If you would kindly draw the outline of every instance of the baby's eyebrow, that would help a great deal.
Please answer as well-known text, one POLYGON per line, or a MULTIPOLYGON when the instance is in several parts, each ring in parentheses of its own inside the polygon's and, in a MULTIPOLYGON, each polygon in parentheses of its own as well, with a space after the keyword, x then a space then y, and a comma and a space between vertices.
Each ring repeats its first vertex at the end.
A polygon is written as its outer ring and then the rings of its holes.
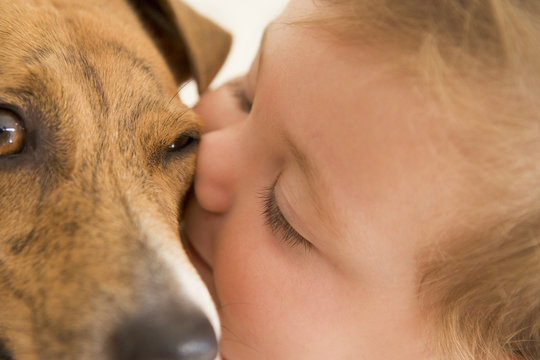
POLYGON ((308 179, 311 184, 318 176, 318 172, 316 168, 307 155, 303 152, 292 142, 290 138, 285 137, 287 144, 297 163, 301 169, 308 179))
POLYGON ((322 178, 318 169, 308 156, 295 145, 288 136, 284 136, 286 143, 299 167, 306 178, 307 182, 307 189, 319 219, 333 231, 337 233, 337 224, 332 211, 331 206, 328 202, 324 202, 321 198, 320 193, 316 189, 323 191, 325 190, 324 186, 320 180, 322 178))

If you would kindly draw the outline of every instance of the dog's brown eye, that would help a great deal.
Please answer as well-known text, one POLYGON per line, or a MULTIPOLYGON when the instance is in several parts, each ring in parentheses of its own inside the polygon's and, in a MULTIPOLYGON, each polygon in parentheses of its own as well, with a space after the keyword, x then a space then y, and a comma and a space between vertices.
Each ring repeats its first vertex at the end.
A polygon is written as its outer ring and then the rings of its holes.
POLYGON ((177 137, 168 147, 169 152, 179 152, 184 151, 189 149, 193 146, 197 144, 200 138, 198 134, 193 132, 186 132, 177 137))
POLYGON ((14 154, 21 152, 23 150, 25 141, 25 130, 20 117, 10 110, 0 109, 0 156, 14 154))

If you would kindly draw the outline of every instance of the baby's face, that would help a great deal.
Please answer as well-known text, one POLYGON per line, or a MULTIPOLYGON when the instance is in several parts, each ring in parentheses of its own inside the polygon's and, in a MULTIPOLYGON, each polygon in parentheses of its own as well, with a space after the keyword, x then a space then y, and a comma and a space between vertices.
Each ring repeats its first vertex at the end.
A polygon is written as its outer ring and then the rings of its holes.
POLYGON ((197 109, 206 124, 206 132, 201 140, 194 196, 187 207, 185 232, 195 250, 194 261, 202 277, 211 289, 223 322, 223 354, 229 360, 276 359, 427 359, 428 355, 424 348, 424 331, 429 324, 424 321, 418 298, 418 256, 429 246, 440 240, 441 233, 451 221, 460 200, 457 191, 461 186, 456 164, 460 160, 452 152, 437 109, 404 80, 392 75, 360 48, 336 43, 331 36, 315 28, 288 24, 287 21, 309 14, 313 6, 311 0, 293 0, 282 16, 269 27, 259 55, 247 76, 204 95, 197 109))

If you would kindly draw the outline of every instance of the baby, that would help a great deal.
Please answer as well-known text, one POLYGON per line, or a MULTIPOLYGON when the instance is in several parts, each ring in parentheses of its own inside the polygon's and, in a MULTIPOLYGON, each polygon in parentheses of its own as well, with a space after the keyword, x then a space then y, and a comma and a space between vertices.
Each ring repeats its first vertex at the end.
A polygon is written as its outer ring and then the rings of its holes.
POLYGON ((282 15, 267 27, 257 58, 248 74, 204 95, 196 108, 207 126, 200 144, 194 195, 186 208, 185 231, 196 268, 212 292, 223 323, 222 354, 227 360, 490 359, 540 359, 540 97, 540 4, 535 0, 438 0, 291 0, 282 15))

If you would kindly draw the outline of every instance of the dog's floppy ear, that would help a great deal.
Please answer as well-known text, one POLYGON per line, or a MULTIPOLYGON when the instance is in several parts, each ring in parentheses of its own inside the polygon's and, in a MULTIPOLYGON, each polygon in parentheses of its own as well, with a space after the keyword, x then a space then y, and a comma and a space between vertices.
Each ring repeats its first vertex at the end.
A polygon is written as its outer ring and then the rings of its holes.
POLYGON ((135 10, 156 42, 173 72, 178 84, 182 83, 192 76, 197 80, 199 92, 203 92, 208 86, 226 59, 231 43, 231 35, 208 19, 199 14, 190 7, 179 0, 128 0, 135 10))

